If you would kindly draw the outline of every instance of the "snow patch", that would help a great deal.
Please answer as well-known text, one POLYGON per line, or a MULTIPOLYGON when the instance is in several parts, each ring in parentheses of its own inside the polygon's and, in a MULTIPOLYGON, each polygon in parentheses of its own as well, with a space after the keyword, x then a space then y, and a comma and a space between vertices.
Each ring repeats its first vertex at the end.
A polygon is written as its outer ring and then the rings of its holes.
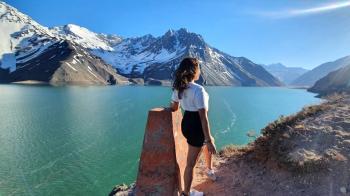
POLYGON ((75 71, 77 71, 74 67, 67 62, 65 62, 69 67, 75 71))
POLYGON ((98 77, 90 70, 91 68, 88 70, 90 74, 91 74, 98 79, 98 77))
POLYGON ((12 72, 16 70, 16 58, 14 54, 12 53, 8 53, 6 54, 2 54, 2 56, 0 60, 0 66, 5 69, 9 68, 10 72, 12 72))
POLYGON ((110 43, 115 43, 118 37, 116 36, 109 37, 105 35, 101 35, 93 32, 87 29, 88 28, 81 27, 77 25, 72 24, 68 24, 68 25, 57 27, 55 27, 51 29, 53 33, 55 35, 60 37, 71 41, 85 48, 90 49, 99 49, 109 51, 113 51, 113 48, 109 45, 108 38, 112 39, 110 43))

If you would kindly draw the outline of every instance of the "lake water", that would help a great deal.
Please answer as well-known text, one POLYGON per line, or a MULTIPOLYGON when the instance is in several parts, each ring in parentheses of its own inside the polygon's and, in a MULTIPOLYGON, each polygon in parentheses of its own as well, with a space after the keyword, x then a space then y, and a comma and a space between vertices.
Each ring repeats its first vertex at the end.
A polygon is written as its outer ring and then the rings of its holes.
MULTIPOLYGON (((170 87, 137 86, 79 87, 80 86, 62 87, 14 85, 0 85, 0 195, 107 195, 114 185, 124 182, 129 184, 135 180, 147 116, 148 110, 154 107, 168 106, 171 95, 170 87)), ((314 95, 303 90, 282 88, 228 87, 205 87, 209 94, 209 119, 212 132, 216 140, 218 150, 228 144, 246 144, 252 139, 247 136, 247 132, 252 130, 258 134, 263 127, 280 116, 291 114, 300 110, 303 106, 320 102, 314 95)))

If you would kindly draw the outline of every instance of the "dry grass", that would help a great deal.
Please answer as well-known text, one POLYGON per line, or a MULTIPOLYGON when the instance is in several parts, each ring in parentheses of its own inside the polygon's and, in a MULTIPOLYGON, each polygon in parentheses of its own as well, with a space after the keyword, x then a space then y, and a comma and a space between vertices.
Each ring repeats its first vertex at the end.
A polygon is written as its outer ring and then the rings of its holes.
POLYGON ((244 154, 245 154, 252 151, 252 145, 243 146, 239 145, 230 144, 230 145, 225 146, 218 152, 219 156, 225 158, 229 158, 234 156, 238 156, 244 154))

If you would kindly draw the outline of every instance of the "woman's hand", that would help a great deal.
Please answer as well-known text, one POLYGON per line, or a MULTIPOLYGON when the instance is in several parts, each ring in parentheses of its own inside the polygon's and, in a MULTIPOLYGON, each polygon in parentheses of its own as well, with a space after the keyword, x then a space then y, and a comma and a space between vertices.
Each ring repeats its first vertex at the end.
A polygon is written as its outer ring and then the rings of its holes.
POLYGON ((210 136, 210 141, 207 143, 206 143, 208 150, 210 154, 216 154, 216 152, 215 141, 213 136, 210 136))
POLYGON ((211 154, 216 154, 217 153, 216 148, 213 137, 211 137, 212 139, 206 144, 207 146, 208 152, 211 154))
POLYGON ((177 111, 180 107, 180 103, 178 102, 173 101, 170 103, 169 110, 171 110, 173 112, 177 111))

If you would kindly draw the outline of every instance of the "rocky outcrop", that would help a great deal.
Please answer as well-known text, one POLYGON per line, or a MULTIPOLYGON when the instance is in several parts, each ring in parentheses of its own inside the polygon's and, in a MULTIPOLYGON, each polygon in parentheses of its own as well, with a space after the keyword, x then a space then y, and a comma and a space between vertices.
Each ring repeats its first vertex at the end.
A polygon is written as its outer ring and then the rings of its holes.
POLYGON ((262 136, 258 137, 254 142, 244 147, 239 147, 231 145, 224 148, 216 158, 218 181, 214 183, 208 181, 202 171, 197 168, 193 186, 198 190, 204 191, 206 195, 220 196, 233 195, 323 195, 349 195, 350 189, 350 115, 350 95, 341 94, 327 97, 327 101, 319 105, 310 106, 305 108, 297 114, 289 116, 284 116, 266 126, 262 131, 262 136))
POLYGON ((124 184, 116 185, 109 194, 109 196, 134 196, 135 194, 135 183, 132 183, 132 184, 128 186, 129 185, 124 184))

